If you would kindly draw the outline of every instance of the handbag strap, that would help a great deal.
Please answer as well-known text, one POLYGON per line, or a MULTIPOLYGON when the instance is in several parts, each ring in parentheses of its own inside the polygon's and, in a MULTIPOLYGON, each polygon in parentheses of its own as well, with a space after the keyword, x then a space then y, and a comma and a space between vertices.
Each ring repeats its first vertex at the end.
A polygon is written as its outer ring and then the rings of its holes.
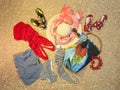
POLYGON ((100 45, 99 49, 100 53, 102 52, 102 48, 103 46, 102 41, 99 36, 98 36, 95 34, 91 32, 88 32, 86 35, 87 38, 89 35, 93 35, 95 37, 99 40, 100 45))

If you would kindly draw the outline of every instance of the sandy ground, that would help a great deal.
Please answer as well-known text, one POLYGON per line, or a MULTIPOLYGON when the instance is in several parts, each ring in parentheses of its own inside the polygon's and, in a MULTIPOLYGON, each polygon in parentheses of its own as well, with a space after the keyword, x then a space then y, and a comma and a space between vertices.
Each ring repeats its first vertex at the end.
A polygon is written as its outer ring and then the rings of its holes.
MULTIPOLYGON (((120 27, 120 0, 0 0, 0 90, 120 90, 120 58, 119 60, 120 54, 120 37, 119 39, 120 33, 119 29, 120 27), (16 71, 16 70, 13 59, 13 55, 20 52, 24 51, 29 48, 28 43, 23 41, 15 41, 13 37, 13 26, 20 21, 30 24, 30 20, 31 18, 35 18, 37 17, 35 13, 34 12, 35 8, 39 7, 43 10, 47 20, 48 20, 54 15, 59 13, 64 4, 69 5, 75 11, 81 10, 83 13, 84 17, 81 23, 83 29, 83 27, 85 20, 85 16, 91 13, 94 15, 94 20, 98 20, 101 16, 105 14, 108 15, 108 20, 103 28, 99 31, 93 28, 93 32, 100 37, 103 43, 103 47, 102 52, 100 55, 102 57, 103 61, 103 66, 100 70, 96 71, 91 70, 88 64, 83 70, 76 74, 74 74, 68 71, 68 73, 72 76, 76 76, 79 80, 79 84, 75 84, 69 83, 63 80, 62 80, 58 77, 56 82, 52 83, 54 84, 50 84, 46 81, 47 80, 43 81, 39 79, 34 83, 32 85, 26 86, 23 84, 16 71)), ((54 60, 54 56, 55 52, 52 52, 48 51, 49 58, 53 60, 53 64, 54 72, 58 75, 57 71, 57 67, 54 60)), ((32 27, 41 35, 45 36, 45 30, 36 27, 32 27)), ((94 42, 97 43, 97 41, 94 42)))

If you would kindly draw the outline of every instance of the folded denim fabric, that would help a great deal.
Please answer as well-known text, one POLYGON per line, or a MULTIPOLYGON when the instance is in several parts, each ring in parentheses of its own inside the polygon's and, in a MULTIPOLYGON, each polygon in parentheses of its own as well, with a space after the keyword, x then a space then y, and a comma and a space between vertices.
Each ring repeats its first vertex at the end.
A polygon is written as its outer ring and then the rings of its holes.
POLYGON ((14 58, 15 65, 18 70, 17 71, 20 77, 24 83, 24 84, 29 85, 36 81, 39 77, 41 71, 42 65, 39 60, 39 59, 34 53, 32 50, 27 50, 24 52, 20 53, 13 56, 14 58))

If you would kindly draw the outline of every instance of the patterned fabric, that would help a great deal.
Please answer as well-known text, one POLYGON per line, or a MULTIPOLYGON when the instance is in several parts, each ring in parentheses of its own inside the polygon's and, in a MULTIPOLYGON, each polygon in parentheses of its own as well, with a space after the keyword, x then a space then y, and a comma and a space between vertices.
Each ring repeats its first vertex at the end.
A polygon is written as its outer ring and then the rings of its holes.
POLYGON ((92 56, 96 56, 100 53, 97 47, 95 46, 97 45, 95 45, 91 42, 89 38, 86 38, 85 40, 84 35, 83 33, 80 37, 80 39, 78 41, 77 45, 74 47, 68 48, 70 49, 65 49, 64 63, 65 67, 72 71, 73 72, 78 72, 79 71, 88 64, 91 60, 92 56))

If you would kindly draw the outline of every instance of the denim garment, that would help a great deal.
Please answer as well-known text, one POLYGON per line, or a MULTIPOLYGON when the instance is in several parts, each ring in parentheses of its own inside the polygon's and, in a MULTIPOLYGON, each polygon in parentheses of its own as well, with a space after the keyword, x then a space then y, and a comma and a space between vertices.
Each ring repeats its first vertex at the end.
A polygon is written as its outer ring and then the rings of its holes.
POLYGON ((26 51, 19 54, 14 55, 14 59, 15 65, 17 69, 17 71, 20 77, 24 83, 25 85, 29 85, 36 81, 39 77, 40 78, 43 80, 48 80, 48 82, 52 83, 56 81, 57 80, 57 76, 54 74, 52 66, 52 60, 48 60, 48 61, 42 64, 39 60, 39 57, 36 56, 32 50, 26 50, 26 51))
POLYGON ((32 50, 27 50, 24 52, 20 53, 13 56, 14 58, 15 65, 17 69, 17 71, 20 77, 24 83, 24 84, 29 85, 36 81, 39 77, 41 70, 42 65, 39 61, 39 58, 36 56, 32 50))

